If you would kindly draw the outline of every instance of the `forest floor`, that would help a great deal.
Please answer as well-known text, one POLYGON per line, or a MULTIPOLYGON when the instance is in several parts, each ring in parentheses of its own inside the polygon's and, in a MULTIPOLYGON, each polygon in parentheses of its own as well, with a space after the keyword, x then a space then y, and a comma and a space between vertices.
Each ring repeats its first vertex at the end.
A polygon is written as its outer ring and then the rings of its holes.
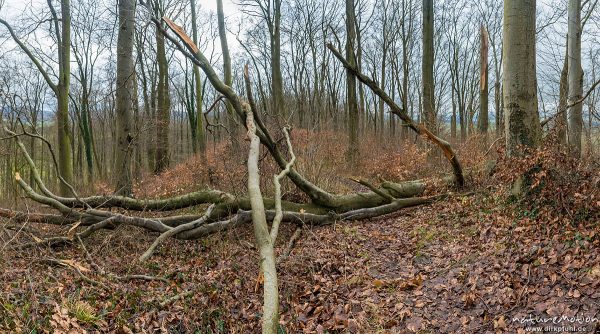
MULTIPOLYGON (((431 205, 407 209, 378 219, 319 227, 306 226, 289 256, 278 265, 281 302, 281 333, 499 333, 558 332, 597 333, 600 329, 600 200, 596 186, 600 183, 597 171, 562 181, 577 184, 570 190, 560 184, 561 177, 548 177, 552 168, 539 168, 534 179, 546 184, 546 189, 537 193, 537 201, 519 201, 506 195, 505 176, 515 174, 510 170, 500 170, 492 184, 478 184, 470 195, 456 195, 431 205), (560 192, 562 200, 547 201, 552 195, 560 192), (582 210, 570 210, 579 204, 582 210)), ((257 253, 249 224, 196 241, 167 240, 147 263, 141 264, 136 261, 157 236, 125 225, 113 231, 102 231, 83 241, 94 263, 107 272, 101 273, 94 269, 80 244, 51 249, 40 248, 21 251, 3 249, 0 253, 0 332, 69 333, 254 333, 259 332, 262 292, 257 253), (113 275, 151 274, 166 281, 116 280, 113 275)), ((293 226, 285 225, 278 239, 277 252, 282 254, 294 230, 293 226)))
MULTIPOLYGON (((426 207, 414 208, 382 219, 315 228, 306 227, 289 257, 278 266, 282 301, 282 325, 287 332, 417 333, 447 333, 524 332, 531 325, 530 318, 575 317, 580 320, 564 320, 551 326, 587 326, 587 333, 596 333, 600 316, 600 261, 598 227, 586 229, 559 228, 551 224, 541 224, 524 211, 519 219, 498 214, 486 196, 458 197, 426 207)), ((136 259, 156 236, 129 228, 100 233, 85 242, 95 262, 106 270, 119 275, 143 273, 167 278, 169 283, 137 281, 118 282, 92 272, 81 246, 3 255, 0 325, 4 328, 37 328, 39 332, 84 331, 154 333, 245 333, 258 331, 262 293, 258 276, 257 253, 250 228, 243 226, 198 242, 169 240, 146 265, 136 265, 136 259), (91 279, 106 286, 101 288, 83 280, 74 270, 46 262, 47 257, 70 261, 91 279), (162 307, 160 301, 189 290, 191 295, 162 307)), ((280 252, 293 231, 286 227, 281 236, 280 252)))

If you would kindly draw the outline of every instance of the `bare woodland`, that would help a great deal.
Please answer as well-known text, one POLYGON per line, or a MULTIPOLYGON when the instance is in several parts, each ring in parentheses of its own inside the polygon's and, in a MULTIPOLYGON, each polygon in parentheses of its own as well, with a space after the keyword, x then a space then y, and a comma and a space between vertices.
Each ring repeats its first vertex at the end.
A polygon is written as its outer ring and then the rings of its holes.
POLYGON ((0 190, 1 262, 4 269, 0 329, 7 332, 338 333, 524 332, 547 316, 586 318, 582 332, 598 330, 600 265, 598 224, 600 217, 600 149, 597 112, 598 10, 596 0, 417 1, 413 0, 289 0, 204 0, 40 0, 23 9, 13 0, 0 0, 0 190), (10 281, 18 272, 30 279, 10 281), (537 321, 516 321, 535 315, 537 321))

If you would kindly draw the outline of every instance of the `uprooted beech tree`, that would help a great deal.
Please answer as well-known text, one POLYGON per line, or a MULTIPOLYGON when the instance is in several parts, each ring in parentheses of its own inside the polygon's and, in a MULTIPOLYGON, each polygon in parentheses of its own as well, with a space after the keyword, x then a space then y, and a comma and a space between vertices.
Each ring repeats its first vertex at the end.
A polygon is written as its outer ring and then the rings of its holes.
MULTIPOLYGON (((178 196, 161 199, 137 199, 121 196, 101 196, 79 197, 73 188, 63 178, 59 181, 71 190, 72 197, 62 197, 51 192, 42 181, 35 165, 19 138, 25 136, 36 136, 27 132, 17 133, 4 128, 17 142, 29 166, 39 192, 35 190, 16 173, 15 180, 29 198, 39 203, 47 205, 58 211, 60 215, 32 214, 28 215, 34 222, 65 225, 80 222, 79 227, 89 227, 81 233, 86 236, 99 229, 120 224, 129 224, 162 233, 178 228, 177 232, 168 234, 180 239, 196 239, 250 220, 251 211, 250 198, 246 196, 237 196, 215 189, 206 189, 178 196), (134 211, 170 211, 205 204, 212 205, 203 215, 170 216, 163 218, 146 218, 115 213, 106 209, 113 208, 134 211)), ((424 192, 426 184, 420 180, 397 183, 386 181, 377 186, 365 180, 353 179, 372 191, 341 195, 327 192, 304 177, 292 167, 286 177, 311 199, 309 203, 282 202, 283 222, 299 223, 318 225, 336 221, 365 219, 391 213, 403 208, 430 203, 439 197, 417 197, 424 192)), ((203 54, 179 26, 164 16, 163 20, 177 37, 170 35, 168 31, 159 28, 164 35, 186 56, 202 69, 211 83, 232 105, 238 117, 245 123, 245 105, 251 111, 257 127, 256 134, 262 145, 282 170, 286 168, 288 159, 261 118, 258 107, 253 98, 248 70, 245 71, 246 100, 236 94, 233 89, 222 82, 203 54)), ((400 118, 411 129, 440 148, 453 170, 453 182, 458 189, 464 185, 464 178, 460 163, 450 144, 435 135, 422 125, 415 122, 371 79, 350 65, 332 45, 326 45, 343 65, 365 84, 389 106, 392 113, 400 118)), ((273 217, 276 199, 263 198, 269 219, 273 217)), ((4 210, 0 212, 2 216, 23 219, 26 214, 4 210)), ((53 243, 60 240, 54 239, 47 242, 53 243)), ((159 20, 153 19, 160 28, 159 20)))
MULTIPOLYGON (((35 187, 21 178, 19 172, 15 172, 15 180, 29 199, 55 209, 56 214, 24 213, 1 209, 0 215, 16 221, 26 220, 32 223, 59 225, 72 225, 69 235, 56 236, 16 246, 20 248, 44 244, 48 245, 67 244, 88 237, 98 230, 110 228, 120 225, 132 225, 159 234, 155 241, 138 260, 143 261, 149 258, 162 241, 168 238, 195 239, 242 224, 253 222, 256 236, 261 255, 261 265, 265 278, 265 307, 263 326, 277 326, 277 286, 275 264, 274 245, 280 223, 319 225, 345 221, 366 219, 392 213, 404 208, 426 204, 444 197, 445 195, 422 197, 426 185, 424 181, 413 181, 398 183, 382 180, 378 186, 361 179, 351 179, 367 188, 371 191, 340 195, 328 192, 308 180, 294 168, 295 158, 287 127, 283 131, 287 150, 283 150, 271 131, 261 118, 261 112, 253 98, 251 81, 247 65, 244 72, 246 96, 242 98, 229 86, 222 82, 203 54, 181 28, 164 16, 162 20, 170 28, 168 32, 157 18, 152 19, 157 28, 180 52, 201 68, 215 89, 227 99, 241 122, 247 127, 250 146, 248 162, 248 193, 244 196, 238 196, 216 189, 205 189, 179 196, 159 199, 137 199, 120 196, 100 196, 80 197, 72 186, 64 179, 60 178, 61 185, 71 190, 71 197, 59 196, 50 191, 42 181, 37 169, 20 137, 27 136, 41 137, 27 132, 24 126, 19 134, 4 127, 4 131, 14 138, 27 162, 35 183, 35 187), (259 189, 258 152, 262 146, 282 171, 274 177, 275 198, 263 198, 259 189), (286 177, 310 199, 306 204, 281 200, 280 181, 286 177), (169 212, 174 210, 204 205, 209 207, 200 215, 167 215, 161 218, 144 217, 143 213, 149 211, 169 212), (272 221, 270 229, 267 221, 272 221)), ((354 67, 329 43, 327 47, 346 69, 367 86, 388 105, 392 113, 398 117, 412 130, 438 147, 452 167, 454 185, 458 188, 462 187, 465 181, 460 163, 451 146, 422 125, 418 124, 379 87, 377 83, 354 67)))
MULTIPOLYGON (((249 220, 251 207, 249 197, 237 197, 223 191, 208 189, 164 199, 136 199, 120 196, 94 196, 81 198, 62 177, 60 182, 70 188, 73 197, 61 197, 54 194, 44 185, 34 164, 19 136, 36 136, 24 131, 18 135, 5 127, 5 131, 14 137, 26 159, 40 193, 37 192, 16 173, 15 180, 30 199, 56 209, 61 215, 26 214, 4 210, 0 212, 2 216, 18 219, 26 218, 39 223, 66 225, 80 221, 80 227, 90 226, 79 236, 87 236, 96 230, 116 224, 131 224, 157 232, 177 231, 168 234, 179 239, 195 239, 249 220), (202 216, 172 216, 164 218, 151 219, 114 214, 102 208, 118 208, 133 211, 170 211, 204 204, 213 204, 202 216)), ((425 182, 413 181, 403 183, 383 182, 377 188, 365 180, 352 179, 370 188, 370 192, 341 195, 326 192, 291 168, 287 176, 293 183, 311 199, 310 203, 282 202, 283 222, 325 224, 338 220, 358 220, 390 213, 406 207, 429 203, 436 198, 414 197, 424 192, 425 182)), ((326 45, 340 61, 348 69, 387 103, 393 113, 402 119, 408 127, 440 147, 453 168, 455 184, 459 187, 463 186, 464 180, 460 164, 450 145, 421 125, 417 124, 372 80, 351 66, 332 45, 326 45)), ((163 19, 183 43, 183 45, 166 31, 161 31, 184 55, 201 67, 214 87, 230 101, 241 120, 245 118, 244 101, 228 86, 222 82, 206 59, 180 27, 165 17, 163 19)), ((248 108, 252 113, 257 125, 256 135, 278 165, 284 170, 289 163, 260 117, 252 95, 250 79, 246 68, 245 77, 248 108)), ((264 198, 264 202, 268 215, 273 216, 276 199, 264 198)), ((58 238, 44 241, 50 243, 67 241, 58 238)))

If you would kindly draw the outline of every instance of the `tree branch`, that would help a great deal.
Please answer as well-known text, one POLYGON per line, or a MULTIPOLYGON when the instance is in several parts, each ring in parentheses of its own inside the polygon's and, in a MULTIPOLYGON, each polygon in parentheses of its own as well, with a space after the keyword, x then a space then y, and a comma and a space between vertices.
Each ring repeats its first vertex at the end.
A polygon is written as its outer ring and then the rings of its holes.
POLYGON ((283 216, 281 200, 281 180, 288 174, 295 163, 296 159, 291 142, 288 129, 286 126, 283 130, 285 136, 291 159, 283 170, 278 174, 274 176, 275 195, 274 193, 275 207, 276 215, 272 222, 271 231, 270 235, 272 243, 274 244, 276 240, 279 228, 280 223, 283 216))
POLYGON ((583 97, 573 102, 558 110, 558 112, 552 116, 541 122, 541 126, 543 127, 547 125, 550 121, 565 112, 572 107, 577 105, 583 102, 596 88, 600 83, 600 79, 591 86, 583 97))
POLYGON ((428 139, 439 147, 443 152, 446 158, 452 166, 455 178, 455 185, 460 188, 464 186, 464 177, 460 163, 450 144, 446 141, 436 136, 423 126, 414 122, 407 113, 390 98, 378 85, 374 80, 363 74, 355 67, 350 64, 335 48, 330 42, 326 46, 343 65, 346 69, 366 85, 390 107, 390 111, 404 121, 407 125, 410 128, 418 134, 428 139))
POLYGON ((34 64, 45 80, 49 86, 54 92, 56 95, 58 92, 58 88, 56 84, 52 82, 51 78, 42 66, 38 59, 37 59, 29 49, 16 35, 12 27, 8 23, 8 22, 0 18, 0 24, 2 24, 6 27, 10 34, 12 38, 22 50, 30 59, 34 64))
POLYGON ((206 223, 210 216, 214 208, 214 204, 210 206, 202 217, 196 220, 186 224, 180 225, 165 232, 158 237, 146 251, 144 254, 139 257, 139 261, 142 262, 146 261, 153 253, 158 245, 164 240, 177 234, 184 231, 193 229, 197 227, 206 223))

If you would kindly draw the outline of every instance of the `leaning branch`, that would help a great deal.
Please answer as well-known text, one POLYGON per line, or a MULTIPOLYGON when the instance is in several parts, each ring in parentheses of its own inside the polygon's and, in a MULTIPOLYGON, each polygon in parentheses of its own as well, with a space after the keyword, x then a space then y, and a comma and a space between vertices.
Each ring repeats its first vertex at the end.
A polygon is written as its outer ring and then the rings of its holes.
POLYGON ((14 41, 21 49, 30 59, 34 64, 38 70, 42 75, 44 79, 51 89, 56 93, 58 92, 58 88, 56 84, 52 81, 49 75, 38 60, 29 49, 21 40, 15 33, 13 29, 7 21, 0 19, 0 24, 4 25, 8 31, 14 41))
POLYGON ((552 116, 541 122, 542 127, 546 126, 549 122, 565 112, 572 107, 573 107, 583 102, 596 88, 600 83, 600 79, 591 86, 583 97, 559 109, 557 113, 552 116))
POLYGON ((425 137, 440 148, 443 152, 446 158, 452 166, 455 178, 455 185, 460 188, 464 186, 464 177, 460 163, 453 149, 449 143, 441 138, 436 136, 429 130, 422 125, 415 122, 412 119, 402 108, 395 103, 375 81, 360 72, 356 67, 351 65, 335 48, 331 43, 327 43, 327 47, 342 64, 351 73, 366 85, 390 107, 390 111, 404 121, 406 125, 418 134, 425 137))
MULTIPOLYGON (((240 99, 233 89, 222 82, 206 58, 185 33, 182 28, 166 17, 162 18, 172 32, 178 36, 179 40, 170 35, 162 26, 161 22, 157 18, 152 18, 159 31, 181 51, 184 55, 201 68, 215 89, 225 96, 231 103, 239 118, 245 122, 246 116, 240 99)), ((387 202, 377 194, 371 193, 344 195, 338 195, 327 192, 306 179, 292 167, 287 175, 294 184, 308 196, 314 204, 334 211, 341 212, 366 207, 373 207, 387 202)), ((284 155, 273 141, 266 127, 262 126, 255 107, 250 104, 257 127, 256 135, 269 152, 281 169, 285 169, 287 162, 284 155)), ((248 82, 248 76, 246 76, 246 86, 249 87, 248 82)), ((457 158, 452 158, 458 163, 457 158)), ((251 91, 247 90, 250 95, 251 91)))

